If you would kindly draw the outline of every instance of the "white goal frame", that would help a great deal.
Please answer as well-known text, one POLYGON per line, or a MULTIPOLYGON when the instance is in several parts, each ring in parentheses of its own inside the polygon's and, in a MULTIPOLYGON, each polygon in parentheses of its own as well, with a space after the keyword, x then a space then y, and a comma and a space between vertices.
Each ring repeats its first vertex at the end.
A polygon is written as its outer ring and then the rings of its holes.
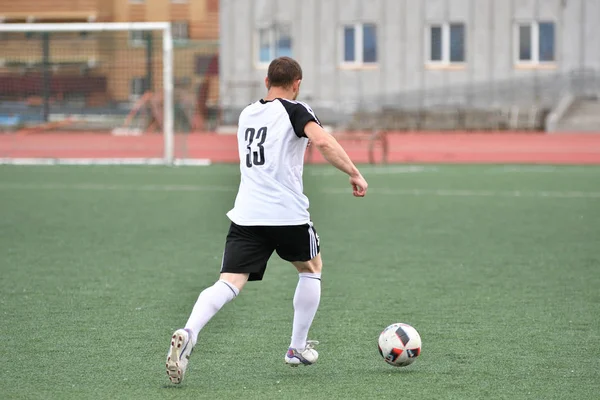
MULTIPOLYGON (((134 31, 158 31, 162 33, 163 84, 163 119, 164 153, 162 159, 140 160, 140 164, 174 164, 174 99, 173 92, 174 88, 173 65, 173 40, 171 22, 113 22, 101 23, 91 22, 89 23, 15 23, 8 24, 0 23, 0 33, 7 32, 17 33, 34 32, 79 32, 83 31, 92 32, 115 31, 127 32, 134 31)), ((89 164, 111 164, 133 163, 135 160, 124 160, 114 159, 112 163, 108 160, 94 160, 90 159, 89 164)), ((40 160, 40 164, 60 163, 60 160, 40 160)), ((86 164, 85 160, 80 159, 78 164, 86 164)), ((64 160, 70 164, 77 160, 64 160)), ((30 160, 23 163, 33 163, 34 160, 30 160)))

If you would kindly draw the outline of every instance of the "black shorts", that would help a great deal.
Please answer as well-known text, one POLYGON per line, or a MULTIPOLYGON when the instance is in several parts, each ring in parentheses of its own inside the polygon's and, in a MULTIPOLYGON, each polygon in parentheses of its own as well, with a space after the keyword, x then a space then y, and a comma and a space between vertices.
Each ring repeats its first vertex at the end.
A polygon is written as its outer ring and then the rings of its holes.
POLYGON ((309 261, 318 255, 320 251, 319 238, 312 224, 288 226, 241 226, 232 222, 227 235, 225 249, 222 262, 221 273, 249 273, 249 281, 261 281, 262 280, 268 261, 275 250, 282 259, 290 262, 299 261, 309 261))

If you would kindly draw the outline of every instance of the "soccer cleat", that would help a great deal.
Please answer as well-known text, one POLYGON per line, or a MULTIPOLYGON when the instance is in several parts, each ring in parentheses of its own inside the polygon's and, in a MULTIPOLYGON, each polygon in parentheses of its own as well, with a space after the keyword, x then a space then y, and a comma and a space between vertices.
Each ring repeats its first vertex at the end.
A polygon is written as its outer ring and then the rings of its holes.
POLYGON ((320 343, 317 341, 312 341, 308 340, 305 349, 301 350, 290 348, 288 350, 285 357, 285 363, 291 366, 295 367, 299 365, 311 365, 317 362, 318 356, 318 352, 314 350, 314 346, 320 343))
POLYGON ((179 329, 174 332, 172 336, 171 343, 166 362, 166 370, 171 382, 177 384, 181 383, 184 377, 187 367, 189 358, 193 350, 193 345, 190 333, 184 329, 179 329))

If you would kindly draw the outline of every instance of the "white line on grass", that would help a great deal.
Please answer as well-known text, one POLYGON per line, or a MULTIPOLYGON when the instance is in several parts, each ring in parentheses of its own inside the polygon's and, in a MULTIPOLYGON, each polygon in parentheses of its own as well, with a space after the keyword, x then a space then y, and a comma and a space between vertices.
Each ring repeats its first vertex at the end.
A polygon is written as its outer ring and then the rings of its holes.
MULTIPOLYGON (((507 191, 473 190, 437 189, 405 189, 383 188, 371 188, 368 194, 398 196, 423 196, 452 197, 508 197, 517 198, 521 197, 528 198, 588 198, 593 199, 600 198, 600 192, 564 191, 507 191)), ((170 192, 235 192, 238 187, 205 185, 129 185, 107 184, 64 184, 42 183, 0 183, 0 190, 78 190, 101 191, 147 191, 170 192)), ((351 193, 350 189, 338 188, 324 188, 320 191, 329 194, 342 194, 347 195, 351 193)))
MULTIPOLYGON (((364 166, 360 168, 361 172, 366 175, 386 175, 405 174, 429 172, 439 172, 438 167, 418 166, 364 166)), ((328 168, 326 169, 311 169, 309 173, 314 176, 330 176, 342 173, 336 169, 328 168)))
POLYGON ((238 187, 217 186, 205 185, 201 186, 195 185, 129 185, 107 184, 62 184, 40 183, 33 183, 29 184, 23 183, 0 183, 0 190, 73 190, 106 191, 149 191, 172 192, 234 192, 238 187))
MULTIPOLYGON (((96 159, 92 158, 0 158, 0 165, 38 166, 117 166, 164 166, 169 165, 164 159, 160 158, 100 158, 96 159)), ((176 159, 173 164, 175 166, 211 166, 211 160, 207 159, 176 159)))
MULTIPOLYGON (((368 165, 360 168, 361 172, 366 176, 379 175, 392 175, 411 174, 428 173, 445 175, 450 174, 455 175, 468 173, 476 175, 481 174, 568 174, 575 173, 579 174, 584 173, 600 174, 600 169, 596 166, 564 166, 542 165, 515 165, 493 166, 475 170, 471 169, 469 165, 443 166, 403 165, 377 166, 368 165)), ((315 176, 330 176, 342 174, 339 170, 329 168, 325 169, 315 169, 309 168, 306 173, 315 176)))
MULTIPOLYGON (((369 189, 370 194, 402 196, 419 196, 460 197, 512 197, 516 198, 521 197, 554 198, 600 198, 600 192, 590 192, 570 191, 566 192, 554 191, 508 191, 474 190, 420 189, 402 189, 380 188, 369 189)), ((324 192, 331 194, 350 194, 350 189, 325 189, 324 192)))
POLYGON ((502 166, 492 167, 483 171, 491 174, 492 173, 522 173, 526 174, 533 173, 550 173, 554 174, 558 173, 562 174, 569 173, 575 173, 579 174, 584 173, 593 173, 598 174, 600 171, 596 166, 574 166, 568 165, 564 166, 548 165, 506 165, 502 166))

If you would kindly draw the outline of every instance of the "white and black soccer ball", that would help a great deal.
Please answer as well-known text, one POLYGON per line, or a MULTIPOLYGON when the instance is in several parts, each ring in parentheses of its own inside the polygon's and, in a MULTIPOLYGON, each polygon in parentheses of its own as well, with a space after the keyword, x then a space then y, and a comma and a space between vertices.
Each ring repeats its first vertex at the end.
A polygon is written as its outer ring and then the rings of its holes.
POLYGON ((381 355, 388 364, 398 367, 403 367, 412 364, 421 353, 421 339, 420 335, 416 329, 410 325, 403 323, 395 323, 385 328, 381 333, 378 340, 378 348, 381 355))

